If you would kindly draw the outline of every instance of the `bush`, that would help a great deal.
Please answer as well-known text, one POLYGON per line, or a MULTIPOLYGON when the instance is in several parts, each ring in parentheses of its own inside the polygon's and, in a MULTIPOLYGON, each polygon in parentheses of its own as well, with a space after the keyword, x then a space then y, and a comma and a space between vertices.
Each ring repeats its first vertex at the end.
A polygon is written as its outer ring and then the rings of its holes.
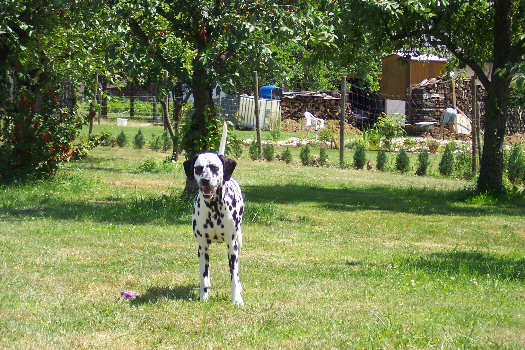
POLYGON ((203 150, 209 150, 218 149, 220 142, 223 122, 219 114, 214 110, 209 108, 201 115, 194 113, 189 121, 184 124, 183 129, 183 135, 181 145, 186 152, 187 157, 194 155, 203 150))
POLYGON ((327 165, 328 158, 328 154, 326 149, 321 147, 319 153, 319 164, 320 166, 324 166, 327 165))
POLYGON ((116 141, 119 147, 124 147, 127 143, 127 138, 123 130, 122 130, 118 136, 117 135, 116 141))
POLYGON ((141 129, 140 128, 134 138, 134 147, 138 149, 142 149, 144 147, 145 143, 145 139, 141 131, 141 129))
POLYGON ((173 147, 173 143, 171 137, 167 131, 165 130, 162 135, 162 151, 165 152, 166 152, 173 147))
POLYGON ((280 139, 281 135, 281 132, 280 127, 276 126, 270 132, 271 137, 274 142, 276 142, 280 139))
POLYGON ((395 165, 397 170, 403 173, 408 172, 410 168, 410 160, 405 150, 403 149, 402 148, 398 154, 397 153, 395 165))
POLYGON ((291 163, 292 159, 292 155, 290 150, 291 149, 287 148, 282 152, 281 156, 281 160, 285 161, 287 164, 291 163))
POLYGON ((356 144, 355 150, 353 158, 353 164, 354 168, 358 169, 362 169, 366 163, 366 154, 364 146, 362 144, 358 143, 359 144, 356 144))
POLYGON ((161 149, 161 145, 162 141, 161 140, 161 136, 155 135, 153 135, 152 138, 149 143, 149 147, 153 150, 157 150, 161 149))
POLYGON ((515 144, 512 148, 508 159, 507 172, 509 181, 514 185, 518 185, 520 182, 525 181, 525 157, 521 148, 519 144, 515 144))
POLYGON ((432 153, 432 154, 437 152, 439 147, 439 142, 433 139, 427 139, 426 141, 426 145, 430 153, 432 153))
POLYGON ((307 144, 305 147, 301 148, 300 154, 300 158, 303 165, 307 166, 312 164, 312 160, 311 149, 309 145, 307 144))
POLYGON ((241 157, 243 152, 242 143, 241 139, 238 137, 236 133, 232 132, 231 131, 228 135, 227 142, 225 150, 225 154, 230 157, 232 157, 238 159, 241 157))
POLYGON ((273 144, 267 143, 263 148, 263 157, 268 161, 273 161, 275 157, 275 149, 273 144))
POLYGON ((149 158, 145 160, 138 166, 138 170, 141 172, 154 172, 157 168, 157 164, 154 158, 149 158))
POLYGON ((462 147, 455 157, 455 167, 458 177, 466 179, 471 179, 474 175, 472 171, 472 153, 470 149, 466 147, 462 147))
POLYGON ((393 114, 382 114, 378 119, 375 125, 378 134, 384 139, 384 143, 385 147, 389 149, 391 146, 391 142, 393 138, 403 136, 405 133, 402 123, 402 118, 406 118, 406 117, 393 114))
POLYGON ((416 171, 416 175, 423 176, 427 174, 427 170, 430 163, 429 159, 429 155, 425 149, 422 149, 419 154, 418 157, 418 167, 416 171))
POLYGON ((454 165, 455 159, 454 161, 453 146, 455 150, 455 144, 450 143, 446 146, 439 165, 439 170, 440 174, 446 176, 450 176, 452 173, 454 169, 454 165))
POLYGON ((377 155, 376 165, 376 169, 381 171, 385 171, 386 170, 387 160, 388 160, 386 152, 384 150, 380 150, 377 155))
POLYGON ((257 142, 255 140, 250 144, 249 149, 249 154, 251 159, 254 160, 255 160, 259 159, 258 146, 257 142))

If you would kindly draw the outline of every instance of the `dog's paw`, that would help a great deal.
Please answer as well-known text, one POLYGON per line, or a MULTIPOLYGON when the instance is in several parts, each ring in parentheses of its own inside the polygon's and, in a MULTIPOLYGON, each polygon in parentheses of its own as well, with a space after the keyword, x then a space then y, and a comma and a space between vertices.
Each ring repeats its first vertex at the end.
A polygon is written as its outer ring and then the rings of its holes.
POLYGON ((233 305, 240 306, 244 306, 244 302, 242 297, 240 296, 241 295, 237 296, 233 298, 232 297, 232 301, 233 305))
POLYGON ((208 301, 209 298, 209 294, 207 288, 204 289, 206 290, 200 290, 199 297, 200 301, 204 301, 204 302, 208 301))

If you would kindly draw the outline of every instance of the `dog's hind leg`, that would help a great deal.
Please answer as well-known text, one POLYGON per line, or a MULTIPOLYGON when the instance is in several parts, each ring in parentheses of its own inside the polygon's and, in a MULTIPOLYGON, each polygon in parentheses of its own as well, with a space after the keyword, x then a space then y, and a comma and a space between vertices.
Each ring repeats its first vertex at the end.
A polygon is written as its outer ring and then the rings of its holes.
POLYGON ((198 254, 200 270, 200 288, 199 295, 201 301, 207 301, 209 297, 209 289, 211 286, 209 266, 209 257, 208 246, 203 246, 199 244, 198 254))
POLYGON ((243 299, 241 294, 242 290, 242 287, 239 276, 239 260, 240 248, 239 243, 235 238, 228 246, 228 256, 230 269, 231 285, 231 299, 233 304, 241 306, 244 305, 243 299))

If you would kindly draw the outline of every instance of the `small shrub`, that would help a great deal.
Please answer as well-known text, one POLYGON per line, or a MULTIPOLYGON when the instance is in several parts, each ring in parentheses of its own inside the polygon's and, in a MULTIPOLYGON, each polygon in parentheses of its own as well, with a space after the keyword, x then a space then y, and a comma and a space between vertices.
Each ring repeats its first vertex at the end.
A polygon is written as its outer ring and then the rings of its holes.
POLYGON ((403 149, 402 148, 398 154, 397 153, 395 165, 397 170, 403 173, 408 172, 410 168, 410 160, 405 150, 403 149))
POLYGON ((426 141, 426 145, 430 153, 432 153, 432 154, 437 152, 439 147, 439 142, 433 139, 427 139, 426 141))
POLYGON ((387 160, 388 160, 386 152, 384 150, 380 150, 377 155, 376 165, 376 169, 380 171, 384 171, 386 170, 387 160))
POLYGON ((141 131, 141 129, 140 128, 134 138, 134 147, 138 149, 142 149, 144 147, 145 143, 145 139, 141 131))
POLYGON ((236 133, 232 132, 228 134, 227 145, 226 143, 225 153, 227 156, 232 157, 238 159, 241 157, 243 152, 242 143, 241 139, 238 137, 236 133))
POLYGON ((303 165, 307 166, 312 164, 312 158, 311 149, 309 145, 307 144, 305 147, 301 148, 300 154, 300 158, 303 165))
POLYGON ((116 141, 118 146, 120 147, 124 147, 127 143, 127 138, 124 132, 125 131, 121 131, 119 135, 117 136, 116 141))
POLYGON ((161 137, 162 136, 154 135, 153 136, 149 143, 149 147, 153 150, 157 150, 161 149, 162 144, 161 137))
POLYGON ((425 149, 422 149, 419 154, 418 157, 418 167, 416 171, 416 175, 423 176, 427 174, 427 170, 430 163, 429 159, 429 155, 425 149))
POLYGON ((287 164, 291 163, 292 159, 292 154, 289 148, 287 148, 282 152, 281 156, 281 160, 285 161, 287 164))
POLYGON ((358 169, 362 169, 366 163, 366 154, 364 146, 359 143, 356 146, 353 158, 353 164, 354 168, 358 169))
POLYGON ((138 170, 141 172, 154 172, 157 168, 157 164, 154 158, 149 158, 145 160, 138 166, 138 170))
POLYGON ((274 142, 276 142, 280 139, 281 135, 281 132, 280 127, 277 126, 271 130, 270 133, 271 137, 274 142))
POLYGON ((273 161, 275 157, 275 149, 273 144, 267 143, 263 148, 263 157, 268 161, 273 161))
POLYGON ((406 118, 405 116, 393 114, 382 114, 378 119, 375 125, 377 132, 383 140, 384 146, 389 149, 391 147, 393 138, 398 137, 405 135, 405 132, 403 127, 404 121, 406 118))
POLYGON ((166 152, 173 147, 173 143, 171 138, 167 131, 165 130, 162 135, 162 151, 165 152, 166 152))
POLYGON ((455 167, 458 177, 466 179, 471 179, 474 175, 472 171, 472 154, 471 150, 465 147, 462 147, 455 157, 455 167))
POLYGON ((107 130, 103 130, 101 137, 100 135, 100 140, 103 146, 109 146, 113 147, 114 146, 116 141, 114 137, 112 137, 112 133, 107 130))
POLYGON ((318 161, 320 166, 324 166, 327 165, 328 158, 328 154, 326 149, 321 147, 319 153, 319 161, 318 161))
POLYGON ((525 157, 523 151, 519 145, 515 144, 512 148, 508 159, 507 172, 509 181, 514 185, 518 185, 520 182, 525 181, 525 157))
POLYGON ((259 159, 258 145, 256 141, 255 140, 250 144, 249 149, 249 153, 250 157, 252 160, 256 160, 259 159))
POLYGON ((449 176, 452 174, 454 167, 454 161, 455 163, 453 151, 453 146, 455 150, 455 144, 450 143, 446 146, 439 165, 439 170, 440 174, 445 176, 449 176))

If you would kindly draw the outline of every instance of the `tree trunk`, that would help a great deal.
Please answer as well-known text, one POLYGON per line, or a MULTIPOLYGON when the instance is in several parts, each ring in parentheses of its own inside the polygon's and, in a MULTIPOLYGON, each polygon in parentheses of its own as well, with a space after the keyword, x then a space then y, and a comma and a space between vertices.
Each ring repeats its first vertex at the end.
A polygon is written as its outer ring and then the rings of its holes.
MULTIPOLYGON (((196 59, 194 62, 194 70, 191 83, 194 101, 194 112, 192 116, 191 124, 188 132, 184 136, 184 144, 186 152, 186 158, 189 159, 196 153, 200 151, 209 149, 213 146, 212 141, 208 137, 210 128, 208 116, 214 109, 214 103, 212 97, 212 88, 205 67, 196 59), (206 142, 199 142, 205 138, 206 142)), ((196 182, 192 179, 187 178, 186 184, 184 192, 188 195, 195 195, 198 189, 196 184, 190 182, 196 182)))
POLYGON ((495 2, 494 27, 494 63, 490 85, 486 86, 487 92, 487 99, 485 121, 485 129, 483 151, 480 167, 480 174, 477 185, 478 191, 485 192, 500 192, 504 190, 502 178, 503 174, 503 144, 506 128, 507 115, 506 111, 508 104, 510 93, 511 74, 506 66, 508 63, 508 54, 510 51, 512 36, 511 28, 512 0, 501 0, 495 2))
POLYGON ((101 111, 102 118, 107 119, 108 110, 108 106, 107 101, 108 103, 107 94, 107 79, 104 77, 102 77, 101 85, 102 91, 101 111))
POLYGON ((171 135, 173 147, 172 156, 172 161, 178 161, 179 149, 179 128, 182 115, 182 109, 185 102, 183 94, 183 88, 181 82, 177 82, 172 90, 173 98, 173 129, 174 133, 171 135))

